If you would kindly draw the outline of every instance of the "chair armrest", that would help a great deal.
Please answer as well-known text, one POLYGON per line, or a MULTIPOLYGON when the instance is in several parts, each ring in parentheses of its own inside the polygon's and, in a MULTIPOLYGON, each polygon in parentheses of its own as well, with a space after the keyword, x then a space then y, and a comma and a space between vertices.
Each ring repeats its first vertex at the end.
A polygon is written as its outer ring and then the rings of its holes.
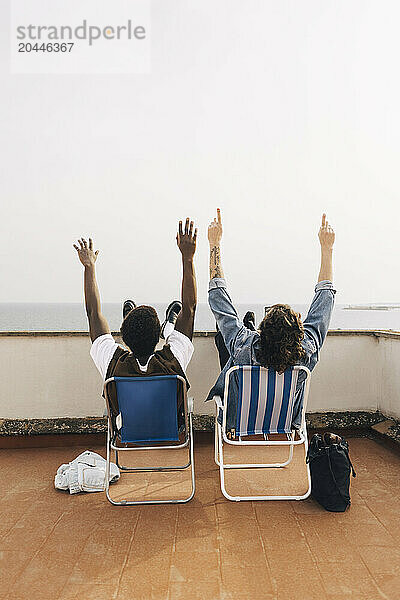
POLYGON ((192 397, 188 397, 187 399, 188 411, 189 413, 193 413, 194 403, 194 398, 192 397))
POLYGON ((223 410, 223 406, 222 401, 220 396, 214 396, 213 399, 214 400, 216 405, 219 409, 223 410))

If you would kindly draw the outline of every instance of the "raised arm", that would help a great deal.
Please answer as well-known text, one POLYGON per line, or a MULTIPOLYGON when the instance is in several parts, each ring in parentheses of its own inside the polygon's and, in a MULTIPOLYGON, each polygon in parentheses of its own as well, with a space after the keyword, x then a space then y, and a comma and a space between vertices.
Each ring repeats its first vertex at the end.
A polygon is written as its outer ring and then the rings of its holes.
POLYGON ((224 278, 224 275, 221 264, 221 257, 220 244, 222 236, 222 226, 220 210, 221 209, 217 208, 217 219, 214 219, 209 226, 208 231, 208 236, 210 248, 210 279, 217 278, 224 278))
POLYGON ((325 213, 322 217, 322 223, 318 234, 321 246, 321 265, 317 284, 315 290, 315 294, 307 315, 303 323, 305 335, 305 340, 313 343, 315 351, 311 357, 309 367, 313 369, 318 359, 319 351, 323 344, 327 334, 334 305, 335 291, 332 284, 333 275, 332 264, 333 245, 335 240, 335 234, 332 228, 326 220, 325 213))
POLYGON ((74 245, 80 261, 84 267, 84 290, 86 311, 89 323, 89 331, 92 342, 102 335, 110 333, 110 329, 107 321, 101 312, 101 308, 100 295, 96 280, 95 265, 99 251, 94 251, 91 237, 88 242, 83 238, 78 240, 79 248, 75 243, 74 245))
POLYGON ((248 331, 240 320, 236 310, 226 288, 226 284, 221 264, 221 257, 220 244, 222 236, 222 226, 220 209, 217 209, 217 218, 212 221, 208 229, 208 237, 210 249, 210 277, 208 301, 225 344, 231 354, 235 353, 235 344, 241 345, 248 331))
POLYGON ((333 246, 335 239, 335 234, 331 226, 329 225, 325 214, 323 214, 321 226, 319 232, 319 239, 321 247, 321 263, 318 281, 319 282, 327 280, 333 282, 333 268, 332 264, 333 246))
POLYGON ((182 258, 183 271, 181 299, 182 303, 182 308, 178 316, 175 326, 175 330, 181 332, 191 340, 193 336, 194 322, 195 314, 197 303, 197 294, 196 279, 193 259, 196 248, 197 228, 193 231, 194 223, 187 218, 185 224, 185 230, 182 229, 182 221, 179 222, 179 227, 176 239, 182 258))

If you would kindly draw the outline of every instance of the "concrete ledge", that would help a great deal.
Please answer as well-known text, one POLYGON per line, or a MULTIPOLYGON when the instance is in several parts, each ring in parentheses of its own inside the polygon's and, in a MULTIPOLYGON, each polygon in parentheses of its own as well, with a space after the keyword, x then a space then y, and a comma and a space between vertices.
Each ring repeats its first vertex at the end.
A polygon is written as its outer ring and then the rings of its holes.
MULTIPOLYGON (((106 431, 106 417, 87 417, 84 418, 25 419, 0 419, 0 436, 37 435, 60 434, 89 434, 102 433, 106 431)), ((368 429, 380 422, 387 422, 382 414, 377 412, 358 411, 360 412, 349 412, 307 413, 307 426, 313 429, 327 428, 344 429, 368 429)), ((194 429, 200 431, 211 431, 214 427, 214 417, 210 415, 193 415, 194 429)))
POLYGON ((372 426, 372 430, 376 433, 385 438, 389 438, 391 440, 400 444, 400 422, 393 419, 387 419, 372 426))
MULTIPOLYGON (((0 420, 0 448, 39 447, 63 446, 98 445, 105 443, 106 423, 106 418, 89 417, 85 418, 27 419, 16 420, 6 419, 0 420)), ((360 412, 312 413, 307 414, 307 425, 310 433, 327 429, 339 434, 343 434, 352 437, 361 435, 381 439, 396 451, 400 451, 400 422, 393 419, 388 419, 379 412, 358 411, 360 412)), ((197 432, 209 435, 214 426, 214 417, 209 415, 194 415, 194 427, 197 432)))
MULTIPOLYGON (((28 436, 70 434, 92 434, 105 433, 107 429, 107 422, 105 417, 88 417, 84 418, 65 418, 43 419, 0 419, 0 436, 6 437, 17 436, 28 436)), ((207 415, 193 415, 194 429, 198 431, 212 431, 214 426, 214 417, 207 415)))
POLYGON ((106 417, 87 417, 85 418, 69 418, 37 419, 0 419, 0 436, 13 436, 26 435, 30 436, 54 434, 87 434, 102 433, 106 431, 106 417))
POLYGON ((193 414, 193 426, 196 431, 213 431, 214 429, 215 418, 213 415, 209 415, 193 414))
POLYGON ((341 429, 369 429, 374 425, 385 419, 385 416, 378 411, 371 412, 367 411, 353 411, 349 412, 323 412, 307 413, 306 415, 307 427, 314 429, 326 429, 330 428, 341 429))

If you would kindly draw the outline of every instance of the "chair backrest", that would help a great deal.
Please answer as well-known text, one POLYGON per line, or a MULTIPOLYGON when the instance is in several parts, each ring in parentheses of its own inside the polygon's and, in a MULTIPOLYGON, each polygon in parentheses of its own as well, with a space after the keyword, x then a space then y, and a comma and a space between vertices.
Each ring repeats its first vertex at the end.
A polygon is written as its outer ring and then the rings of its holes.
MULTIPOLYGON (((280 433, 290 433, 292 429, 292 420, 293 410, 299 373, 304 368, 300 367, 291 367, 281 374, 272 369, 265 368, 258 366, 241 366, 233 368, 228 380, 230 386, 233 376, 237 377, 238 391, 236 434, 242 436, 257 434, 280 433)), ((229 390, 226 390, 226 399, 230 397, 229 390)))
POLYGON ((157 441, 175 441, 179 440, 178 427, 177 404, 179 381, 183 381, 186 401, 186 386, 182 377, 175 375, 166 375, 164 376, 142 377, 115 377, 108 380, 104 383, 105 394, 107 399, 107 389, 109 385, 115 384, 120 415, 118 419, 120 423, 119 434, 122 442, 131 443, 157 441))

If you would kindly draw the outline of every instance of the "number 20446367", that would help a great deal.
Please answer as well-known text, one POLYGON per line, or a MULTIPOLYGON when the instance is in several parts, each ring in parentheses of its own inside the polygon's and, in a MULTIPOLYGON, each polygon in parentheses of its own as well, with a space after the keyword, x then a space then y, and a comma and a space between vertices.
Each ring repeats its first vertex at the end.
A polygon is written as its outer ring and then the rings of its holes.
POLYGON ((37 43, 33 44, 28 42, 26 43, 18 43, 18 52, 61 52, 63 53, 72 51, 74 44, 73 42, 57 43, 43 43, 41 44, 37 43))

